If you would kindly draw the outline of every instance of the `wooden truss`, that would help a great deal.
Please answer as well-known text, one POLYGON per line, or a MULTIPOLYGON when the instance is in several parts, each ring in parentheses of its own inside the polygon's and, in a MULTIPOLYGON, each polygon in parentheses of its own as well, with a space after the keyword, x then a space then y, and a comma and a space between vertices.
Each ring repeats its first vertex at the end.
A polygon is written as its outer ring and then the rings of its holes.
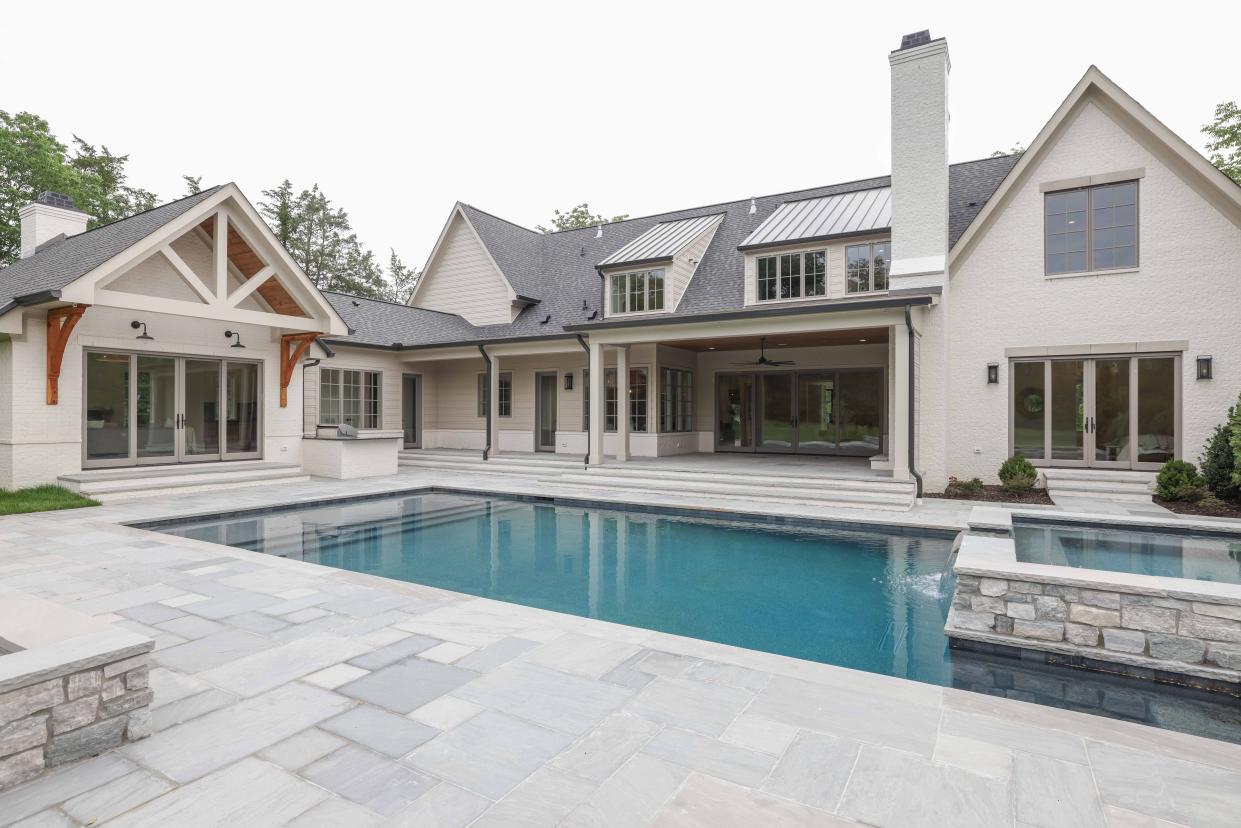
POLYGON ((281 359, 280 380, 280 407, 287 407, 287 388, 291 381, 293 372, 311 345, 321 335, 318 333, 298 333, 294 334, 286 334, 281 337, 280 354, 281 359))
POLYGON ((46 372, 46 381, 47 405, 58 405, 58 385, 65 348, 74 329, 88 306, 83 304, 57 308, 48 311, 46 322, 46 347, 47 351, 46 372))

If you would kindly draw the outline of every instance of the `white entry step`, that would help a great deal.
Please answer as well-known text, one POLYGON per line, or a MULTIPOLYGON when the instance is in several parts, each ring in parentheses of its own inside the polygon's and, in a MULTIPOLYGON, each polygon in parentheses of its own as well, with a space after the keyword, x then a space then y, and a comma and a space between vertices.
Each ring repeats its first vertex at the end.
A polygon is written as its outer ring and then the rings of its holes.
POLYGON ((61 476, 58 483, 71 491, 106 502, 137 497, 154 496, 171 492, 186 493, 274 483, 303 482, 310 479, 298 465, 260 461, 236 461, 232 462, 147 466, 89 470, 61 476))
POLYGON ((408 469, 420 468, 473 473, 492 473, 524 477, 543 477, 573 470, 581 470, 584 466, 584 459, 550 453, 544 454, 492 454, 487 461, 482 460, 481 451, 457 451, 405 450, 398 453, 398 467, 408 469))
POLYGON ((1062 499, 1089 499, 1121 503, 1151 503, 1156 476, 1154 472, 1097 469, 1049 468, 1044 471, 1048 496, 1057 503, 1062 499))

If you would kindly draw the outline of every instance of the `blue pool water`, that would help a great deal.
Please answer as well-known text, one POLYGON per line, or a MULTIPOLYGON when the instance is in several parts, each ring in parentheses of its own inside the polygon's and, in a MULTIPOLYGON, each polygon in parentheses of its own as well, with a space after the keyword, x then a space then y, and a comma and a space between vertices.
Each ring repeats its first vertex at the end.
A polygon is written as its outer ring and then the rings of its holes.
POLYGON ((1235 699, 1029 661, 950 649, 943 630, 955 583, 951 569, 952 537, 937 533, 814 525, 796 526, 469 495, 430 492, 147 525, 164 532, 505 601, 946 686, 953 686, 1156 724, 1241 742, 1241 708, 1235 699))
POLYGON ((1212 534, 1160 531, 1144 528, 1121 528, 1031 520, 1014 522, 1012 530, 1018 561, 1120 572, 1241 584, 1241 535, 1212 534))

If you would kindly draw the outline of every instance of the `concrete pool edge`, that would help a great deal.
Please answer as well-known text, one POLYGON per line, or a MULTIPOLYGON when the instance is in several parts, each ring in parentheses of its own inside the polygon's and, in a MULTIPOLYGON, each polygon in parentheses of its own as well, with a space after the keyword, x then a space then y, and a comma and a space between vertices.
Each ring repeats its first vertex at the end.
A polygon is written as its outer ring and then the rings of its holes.
MULTIPOLYGON (((954 567, 958 580, 945 630, 949 638, 1115 664, 1138 677, 1153 677, 1153 672, 1182 676, 1190 685, 1241 697, 1241 585, 1017 561, 1011 521, 1024 516, 1019 510, 975 509, 970 517, 971 530, 962 537, 954 567)), ((1135 519, 1117 520, 1112 516, 1056 514, 1057 521, 1193 531, 1199 522, 1135 519)), ((1214 532, 1234 530, 1234 525, 1206 523, 1214 532)))

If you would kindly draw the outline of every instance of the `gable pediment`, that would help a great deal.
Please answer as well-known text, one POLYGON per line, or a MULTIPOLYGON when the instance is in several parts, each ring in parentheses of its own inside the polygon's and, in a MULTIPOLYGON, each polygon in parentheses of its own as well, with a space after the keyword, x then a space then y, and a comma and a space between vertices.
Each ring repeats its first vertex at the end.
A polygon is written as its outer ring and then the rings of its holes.
POLYGON ((458 204, 454 209, 434 248, 416 288, 408 303, 412 306, 459 315, 474 325, 508 324, 521 309, 520 299, 458 204))

